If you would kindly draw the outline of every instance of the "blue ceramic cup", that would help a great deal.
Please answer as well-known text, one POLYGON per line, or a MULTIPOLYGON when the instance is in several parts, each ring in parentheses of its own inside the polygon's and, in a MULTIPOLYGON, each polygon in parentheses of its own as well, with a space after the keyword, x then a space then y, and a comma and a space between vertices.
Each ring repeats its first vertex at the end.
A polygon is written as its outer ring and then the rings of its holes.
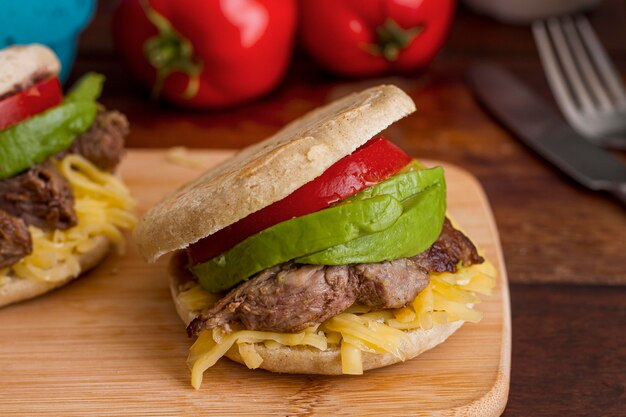
POLYGON ((61 61, 62 67, 60 77, 61 81, 65 81, 70 72, 75 57, 79 34, 91 19, 96 5, 96 0, 0 0, 0 48, 15 44, 41 43, 53 49, 61 61))

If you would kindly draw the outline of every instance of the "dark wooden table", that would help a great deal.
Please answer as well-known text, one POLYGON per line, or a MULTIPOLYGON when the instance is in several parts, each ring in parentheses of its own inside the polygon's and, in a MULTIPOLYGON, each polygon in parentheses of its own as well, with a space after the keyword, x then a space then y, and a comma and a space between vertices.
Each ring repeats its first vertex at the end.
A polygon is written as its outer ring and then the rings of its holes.
MULTIPOLYGON (((191 112, 149 102, 146 93, 132 81, 115 56, 109 33, 109 24, 112 2, 104 0, 94 21, 83 35, 73 77, 90 70, 104 73, 108 80, 102 101, 108 106, 126 112, 133 126, 127 145, 133 147, 168 147, 182 145, 190 147, 240 148, 265 138, 289 121, 335 96, 370 84, 393 82, 405 89, 417 103, 418 113, 394 125, 387 134, 414 156, 446 160, 462 166, 476 175, 486 189, 501 235, 511 286, 513 333, 511 389, 506 416, 603 415, 626 415, 626 288, 601 284, 626 282, 626 218, 624 209, 609 197, 585 190, 550 166, 501 128, 475 104, 464 83, 464 71, 473 60, 490 59, 505 65, 551 101, 529 29, 503 25, 460 8, 446 47, 427 71, 407 76, 361 81, 339 79, 324 73, 302 53, 298 51, 285 82, 272 94, 253 103, 227 110, 207 112, 191 112), (562 282, 594 282, 594 285, 569 285, 562 282)), ((624 1, 606 1, 589 16, 622 73, 626 75, 626 24, 624 1)))

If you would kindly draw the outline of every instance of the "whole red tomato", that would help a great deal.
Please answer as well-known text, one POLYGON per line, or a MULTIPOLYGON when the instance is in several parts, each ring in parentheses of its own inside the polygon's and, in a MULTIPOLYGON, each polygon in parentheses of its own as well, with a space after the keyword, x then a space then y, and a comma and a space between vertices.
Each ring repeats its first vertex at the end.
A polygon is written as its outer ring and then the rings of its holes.
POLYGON ((404 72, 425 66, 435 55, 442 45, 451 23, 455 5, 455 0, 300 0, 301 18, 301 33, 304 46, 322 66, 335 73, 351 76, 370 76, 392 71, 404 72))
POLYGON ((153 89, 154 96, 161 96, 172 102, 191 107, 220 107, 232 105, 258 97, 270 91, 279 83, 287 69, 292 51, 297 18, 296 0, 122 0, 115 13, 113 23, 113 33, 116 46, 134 76, 153 89))

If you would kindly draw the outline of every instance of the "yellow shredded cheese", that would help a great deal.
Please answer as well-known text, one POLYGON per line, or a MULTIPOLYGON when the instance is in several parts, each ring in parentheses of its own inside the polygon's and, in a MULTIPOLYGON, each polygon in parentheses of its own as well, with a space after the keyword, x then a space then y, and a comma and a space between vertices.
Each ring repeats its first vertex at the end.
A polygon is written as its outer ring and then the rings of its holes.
POLYGON ((342 359, 342 373, 350 375, 359 375, 363 374, 362 354, 362 350, 345 340, 341 342, 340 354, 342 359))
POLYGON ((243 360, 246 366, 250 369, 256 369, 260 366, 263 361, 262 357, 257 353, 254 343, 238 342, 238 347, 239 353, 243 360))
POLYGON ((192 282, 190 282, 178 293, 178 298, 180 302, 187 310, 194 311, 202 309, 212 305, 220 298, 218 294, 210 293, 203 290, 200 286, 196 285, 192 282))
MULTIPOLYGON (((340 349, 343 374, 363 374, 362 353, 366 352, 382 354, 389 353, 404 361, 406 357, 401 347, 408 342, 408 336, 402 330, 422 329, 427 330, 437 325, 456 321, 479 322, 483 315, 473 307, 481 301, 476 294, 490 295, 496 284, 496 269, 488 262, 467 267, 459 266, 456 273, 431 274, 429 284, 406 308, 372 311, 368 307, 356 305, 321 324, 293 334, 244 330, 235 330, 226 334, 222 328, 202 331, 190 350, 188 362, 192 375, 192 386, 199 390, 203 373, 212 366, 236 343, 244 363, 253 370, 262 364, 262 359, 254 345, 262 344, 269 349, 277 349, 283 346, 310 346, 323 351, 330 346, 340 349)), ((207 293, 196 284, 194 288, 188 288, 184 291, 195 296, 181 300, 190 310, 199 311, 215 303, 214 295, 207 293), (203 291, 208 304, 202 305, 198 302, 203 291)))
POLYGON ((10 267, 0 271, 0 282, 7 282, 14 277, 49 282, 63 280, 69 276, 74 277, 80 274, 79 256, 93 248, 95 236, 104 235, 114 243, 120 253, 124 251, 123 229, 132 229, 138 221, 134 212, 135 203, 125 185, 115 176, 99 169, 80 155, 71 154, 56 162, 56 167, 68 181, 73 191, 75 202, 74 208, 78 219, 77 225, 67 230, 44 231, 32 226, 28 226, 33 242, 33 252, 10 267))

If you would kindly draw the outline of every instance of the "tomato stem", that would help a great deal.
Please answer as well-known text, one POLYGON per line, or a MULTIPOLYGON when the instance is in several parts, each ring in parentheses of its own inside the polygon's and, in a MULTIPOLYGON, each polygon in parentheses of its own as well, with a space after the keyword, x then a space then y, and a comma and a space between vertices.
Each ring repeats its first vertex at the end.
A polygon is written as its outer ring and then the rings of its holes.
POLYGON ((364 45, 363 49, 375 56, 381 56, 388 61, 393 62, 397 60, 401 50, 409 46, 414 39, 423 31, 424 27, 421 25, 406 29, 401 28, 396 21, 391 18, 387 18, 384 23, 376 29, 377 35, 377 43, 364 45))
POLYGON ((190 77, 186 90, 182 93, 182 97, 189 99, 194 97, 197 93, 199 88, 199 76, 203 67, 202 62, 194 57, 194 49, 192 43, 178 32, 166 18, 150 6, 148 0, 143 0, 141 3, 147 18, 158 29, 158 34, 146 40, 143 47, 145 56, 149 62, 157 71, 157 76, 152 91, 153 98, 158 98, 162 90, 163 84, 168 75, 175 71, 181 71, 190 77))

